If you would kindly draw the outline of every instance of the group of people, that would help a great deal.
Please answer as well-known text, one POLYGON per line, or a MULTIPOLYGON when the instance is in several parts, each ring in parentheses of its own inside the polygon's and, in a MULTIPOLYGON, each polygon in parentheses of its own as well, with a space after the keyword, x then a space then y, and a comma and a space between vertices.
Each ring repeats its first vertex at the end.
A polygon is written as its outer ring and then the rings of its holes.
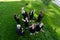
MULTIPOLYGON (((40 11, 40 12, 37 19, 34 18, 34 10, 31 10, 29 13, 29 17, 28 14, 24 9, 24 5, 21 10, 23 18, 22 20, 24 23, 26 31, 27 30, 29 30, 31 36, 32 35, 36 35, 34 34, 39 32, 37 31, 41 31, 44 32, 43 27, 44 25, 42 21, 41 23, 41 21, 44 16, 44 15, 43 11, 40 11), (35 23, 31 21, 33 20, 36 21, 37 22, 39 23, 35 23), (32 22, 30 25, 29 22, 32 22)), ((18 35, 22 35, 22 37, 25 33, 24 28, 23 29, 20 23, 20 19, 18 15, 16 14, 14 14, 14 18, 17 23, 17 30, 16 31, 18 35)))

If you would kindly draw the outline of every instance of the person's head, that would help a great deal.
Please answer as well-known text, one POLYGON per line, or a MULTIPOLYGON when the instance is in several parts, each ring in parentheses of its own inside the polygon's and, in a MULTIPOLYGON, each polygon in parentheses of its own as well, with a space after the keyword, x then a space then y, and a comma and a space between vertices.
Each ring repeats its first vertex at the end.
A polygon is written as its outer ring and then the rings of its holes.
POLYGON ((17 24, 17 29, 20 29, 21 25, 19 24, 17 24))
POLYGON ((43 14, 43 10, 41 10, 40 13, 43 14))
POLYGON ((44 16, 44 15, 43 11, 40 11, 40 15, 43 16, 44 16))
POLYGON ((16 25, 21 27, 21 25, 19 24, 16 25))
POLYGON ((40 25, 44 25, 42 21, 40 24, 40 25))
POLYGON ((24 18, 27 20, 28 20, 28 17, 24 18))
POLYGON ((24 6, 22 6, 22 10, 24 10, 24 6))
POLYGON ((15 17, 19 16, 15 13, 14 16, 15 17))
POLYGON ((32 23, 32 27, 35 27, 35 23, 32 23))
POLYGON ((19 19, 19 16, 15 17, 18 19, 19 19))
POLYGON ((15 16, 18 20, 19 16, 16 14, 14 14, 14 18, 15 16))

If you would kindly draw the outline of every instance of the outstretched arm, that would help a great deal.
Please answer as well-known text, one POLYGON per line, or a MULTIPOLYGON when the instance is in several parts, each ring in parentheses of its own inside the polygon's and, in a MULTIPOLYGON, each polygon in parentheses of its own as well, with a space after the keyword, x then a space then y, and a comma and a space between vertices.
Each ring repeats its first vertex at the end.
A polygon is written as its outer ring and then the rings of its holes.
POLYGON ((27 20, 22 19, 22 21, 26 22, 25 21, 27 20))

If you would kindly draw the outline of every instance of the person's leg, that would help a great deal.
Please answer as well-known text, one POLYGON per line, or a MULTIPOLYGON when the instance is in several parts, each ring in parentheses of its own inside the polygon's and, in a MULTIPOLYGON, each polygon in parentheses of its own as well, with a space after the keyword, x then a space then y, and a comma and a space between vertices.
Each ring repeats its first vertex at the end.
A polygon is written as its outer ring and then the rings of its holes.
POLYGON ((33 33, 30 33, 30 35, 33 35, 33 33))
POLYGON ((35 35, 35 33, 30 33, 30 35, 35 35))
POLYGON ((31 28, 30 33, 30 35, 33 35, 33 30, 31 28))
POLYGON ((25 28, 27 31, 28 27, 28 23, 25 23, 25 28))
POLYGON ((43 31, 42 27, 40 31, 44 32, 44 29, 43 31))
POLYGON ((38 31, 35 32, 38 33, 38 31))
POLYGON ((35 35, 35 33, 32 34, 35 35))

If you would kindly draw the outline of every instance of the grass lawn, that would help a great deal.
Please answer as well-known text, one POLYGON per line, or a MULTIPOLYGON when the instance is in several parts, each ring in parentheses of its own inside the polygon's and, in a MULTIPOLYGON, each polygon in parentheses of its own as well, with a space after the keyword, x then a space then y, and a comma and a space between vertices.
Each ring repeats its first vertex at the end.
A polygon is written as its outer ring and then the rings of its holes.
MULTIPOLYGON (((48 9, 44 8, 47 7, 40 1, 41 2, 35 1, 31 2, 33 1, 20 1, 21 2, 15 1, 17 2, 0 2, 0 40, 60 40, 60 7, 59 7, 52 3, 46 8, 48 9), (45 33, 40 32, 34 36, 30 36, 29 33, 30 32, 26 30, 25 33, 26 31, 25 36, 26 37, 19 36, 17 35, 16 30, 16 22, 13 17, 14 13, 17 13, 20 17, 20 19, 22 19, 21 10, 21 6, 24 5, 25 6, 25 10, 29 12, 31 10, 29 9, 34 9, 36 11, 35 14, 36 19, 38 15, 40 10, 43 9, 44 9, 45 13, 45 15, 42 21, 45 25, 43 29, 45 30, 45 33), (30 4, 26 7, 25 4, 27 2, 30 4)), ((21 21, 21 24, 23 28, 24 26, 23 21, 21 21)))

